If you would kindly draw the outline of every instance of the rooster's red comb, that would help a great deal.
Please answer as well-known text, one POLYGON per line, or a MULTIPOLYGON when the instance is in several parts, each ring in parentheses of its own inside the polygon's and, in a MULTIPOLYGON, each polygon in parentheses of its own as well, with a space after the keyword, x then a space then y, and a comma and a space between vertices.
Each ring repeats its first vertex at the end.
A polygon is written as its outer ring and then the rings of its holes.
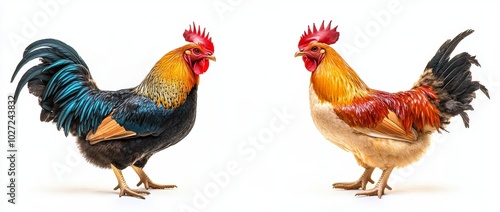
POLYGON ((331 20, 326 28, 325 28, 324 24, 324 20, 318 30, 313 22, 313 27, 312 31, 309 25, 308 28, 307 33, 305 30, 303 35, 302 35, 298 45, 299 49, 303 49, 308 46, 311 41, 315 41, 323 43, 328 44, 328 45, 333 44, 337 41, 339 37, 339 33, 336 31, 337 27, 337 26, 332 29, 331 26, 332 21, 331 20))
POLYGON ((184 37, 186 41, 196 43, 204 46, 204 48, 205 48, 213 53, 214 51, 214 45, 213 45, 211 37, 209 37, 209 33, 208 32, 205 36, 205 28, 204 28, 202 33, 199 24, 197 29, 196 26, 194 22, 193 23, 192 27, 190 24, 189 30, 185 30, 183 34, 184 37))

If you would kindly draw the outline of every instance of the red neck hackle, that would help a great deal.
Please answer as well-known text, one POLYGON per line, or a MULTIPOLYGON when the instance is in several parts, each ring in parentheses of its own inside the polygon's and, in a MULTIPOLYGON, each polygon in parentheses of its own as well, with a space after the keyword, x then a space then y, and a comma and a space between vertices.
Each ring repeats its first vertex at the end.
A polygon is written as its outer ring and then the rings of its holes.
POLYGON ((321 62, 311 76, 311 83, 316 93, 321 100, 329 102, 334 105, 348 105, 356 98, 367 96, 370 91, 370 89, 358 75, 343 59, 334 49, 327 45, 320 43, 316 44, 325 50, 324 57, 321 62))

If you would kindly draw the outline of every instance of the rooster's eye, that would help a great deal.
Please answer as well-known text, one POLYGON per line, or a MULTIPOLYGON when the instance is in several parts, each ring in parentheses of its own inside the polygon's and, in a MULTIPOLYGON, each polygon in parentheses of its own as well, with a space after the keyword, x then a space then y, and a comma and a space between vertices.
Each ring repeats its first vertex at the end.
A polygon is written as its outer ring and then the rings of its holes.
POLYGON ((193 48, 193 52, 196 54, 199 54, 200 53, 200 49, 196 48, 194 50, 193 48))
POLYGON ((312 47, 311 51, 315 52, 319 49, 317 48, 319 47, 315 46, 313 47, 312 47))

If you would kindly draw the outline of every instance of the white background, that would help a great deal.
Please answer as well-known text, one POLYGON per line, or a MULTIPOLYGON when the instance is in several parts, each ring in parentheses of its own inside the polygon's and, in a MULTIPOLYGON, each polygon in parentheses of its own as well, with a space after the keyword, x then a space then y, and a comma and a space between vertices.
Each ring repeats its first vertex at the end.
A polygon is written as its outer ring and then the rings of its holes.
MULTIPOLYGON (((94 4, 77 1, 34 0, 30 1, 2 1, 0 6, 1 48, 0 59, 2 92, 0 100, 6 118, 7 96, 16 88, 9 81, 25 47, 35 40, 51 37, 59 39, 73 46, 88 64, 95 80, 101 89, 111 90, 136 86, 156 61, 168 51, 185 44, 181 34, 193 20, 207 29, 213 38, 217 60, 200 79, 197 122, 191 134, 179 144, 153 156, 145 169, 153 180, 160 183, 175 183, 179 188, 172 190, 154 190, 143 200, 127 197, 118 198, 118 192, 112 190, 117 181, 111 170, 96 168, 85 161, 79 154, 73 137, 67 138, 51 124, 39 122, 39 107, 36 99, 24 89, 17 104, 17 190, 16 205, 7 204, 7 177, 6 142, 1 142, 0 203, 3 211, 20 211, 26 209, 65 211, 103 210, 186 211, 316 211, 373 210, 377 211, 459 209, 483 211, 498 208, 495 197, 499 191, 497 169, 500 144, 496 136, 499 102, 500 80, 498 54, 498 4, 493 1, 481 1, 462 3, 458 1, 422 1, 390 0, 366 1, 298 1, 294 2, 235 0, 148 1, 144 3, 117 1, 104 1, 94 4), (356 191, 331 190, 332 182, 356 180, 362 172, 351 155, 326 141, 315 128, 309 114, 308 95, 309 75, 300 58, 293 58, 300 36, 307 25, 332 19, 342 36, 335 45, 370 87, 388 91, 397 91, 410 88, 439 46, 446 40, 469 28, 477 30, 459 45, 456 52, 467 51, 478 57, 482 68, 473 67, 474 77, 490 89, 491 101, 479 93, 473 104, 476 110, 469 113, 472 127, 465 129, 458 117, 448 128, 450 132, 434 136, 432 147, 419 163, 393 171, 392 188, 381 200, 375 197, 354 197, 356 191), (279 118, 274 111, 286 111, 294 116, 284 126, 268 134, 271 121, 279 118), (237 171, 222 183, 215 181, 211 175, 220 175, 231 162, 239 164, 237 171), (258 135, 264 136, 259 150, 253 149, 247 142, 258 135), (257 152, 254 158, 238 148, 257 152), (56 3, 48 9, 44 9, 47 2, 56 3)), ((124 173, 129 185, 133 188, 138 179, 131 169, 126 169, 124 173)), ((5 141, 6 123, 2 122, 2 137, 5 141)), ((373 177, 378 180, 380 172, 376 171, 373 177)))

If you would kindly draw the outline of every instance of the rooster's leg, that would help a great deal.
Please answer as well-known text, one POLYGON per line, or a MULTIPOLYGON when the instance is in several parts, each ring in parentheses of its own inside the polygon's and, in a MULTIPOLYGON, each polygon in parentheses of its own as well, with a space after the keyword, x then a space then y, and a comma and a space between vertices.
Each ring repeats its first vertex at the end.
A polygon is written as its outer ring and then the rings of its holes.
POLYGON ((391 187, 387 185, 387 182, 391 173, 394 168, 392 167, 384 170, 383 171, 381 176, 379 180, 373 189, 368 190, 363 192, 357 193, 356 196, 363 196, 361 195, 368 196, 373 196, 377 195, 380 199, 384 193, 385 188, 392 190, 392 188, 391 187))
POLYGON ((333 188, 337 188, 349 190, 353 190, 361 188, 364 190, 366 189, 366 184, 367 186, 368 182, 373 183, 375 182, 371 179, 371 176, 375 168, 371 167, 368 168, 365 168, 365 170, 361 176, 358 180, 353 182, 349 182, 345 183, 346 182, 339 183, 335 183, 333 184, 333 188))
POLYGON ((142 184, 144 184, 145 188, 148 189, 150 188, 155 189, 169 189, 178 187, 175 185, 163 185, 157 184, 151 181, 151 180, 147 175, 142 168, 132 165, 132 167, 137 174, 140 178, 140 182, 136 185, 139 186, 142 184))
POLYGON ((115 190, 119 188, 120 189, 120 193, 119 195, 120 197, 124 195, 126 195, 143 199, 145 199, 145 197, 140 194, 149 194, 149 192, 148 191, 140 190, 136 190, 130 189, 126 183, 126 182, 121 171, 113 165, 112 164, 110 165, 115 174, 118 181, 118 186, 117 186, 113 189, 115 190))

